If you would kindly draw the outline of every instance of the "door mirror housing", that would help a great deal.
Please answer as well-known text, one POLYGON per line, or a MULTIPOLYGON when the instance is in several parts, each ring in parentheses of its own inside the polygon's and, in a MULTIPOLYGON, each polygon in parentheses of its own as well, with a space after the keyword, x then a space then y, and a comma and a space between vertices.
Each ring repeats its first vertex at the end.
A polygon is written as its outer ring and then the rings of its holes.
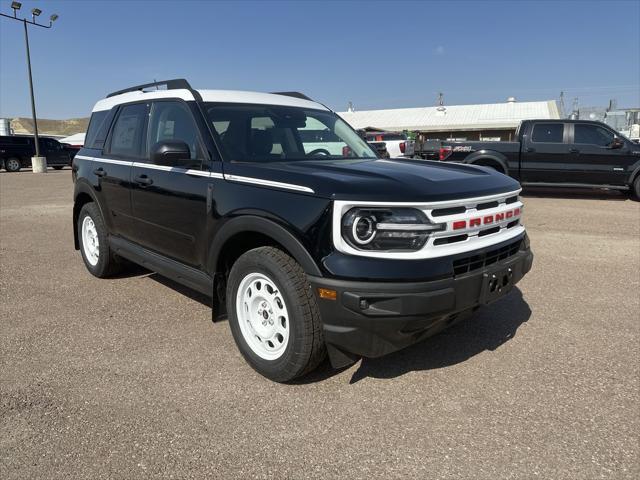
POLYGON ((177 166, 184 162, 188 162, 191 156, 189 147, 184 141, 161 141, 152 146, 150 153, 150 158, 151 162, 157 165, 170 166, 177 166))
POLYGON ((623 147, 624 145, 624 141, 623 139, 619 137, 615 137, 610 145, 610 148, 613 149, 619 149, 623 147))

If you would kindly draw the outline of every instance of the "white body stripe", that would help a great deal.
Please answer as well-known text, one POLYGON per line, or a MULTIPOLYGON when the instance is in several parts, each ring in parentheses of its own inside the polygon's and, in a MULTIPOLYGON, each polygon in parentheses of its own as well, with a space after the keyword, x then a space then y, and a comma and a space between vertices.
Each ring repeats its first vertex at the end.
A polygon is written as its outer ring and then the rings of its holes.
POLYGON ((292 190, 311 193, 315 191, 308 187, 292 184, 256 178, 232 175, 225 175, 225 179, 236 182, 267 186, 292 190))
POLYGON ((271 187, 310 193, 315 193, 312 189, 304 186, 250 177, 230 175, 226 175, 216 172, 209 172, 200 170, 166 166, 140 162, 136 162, 79 155, 75 155, 77 159, 121 165, 158 170, 219 179, 223 179, 231 181, 271 187))

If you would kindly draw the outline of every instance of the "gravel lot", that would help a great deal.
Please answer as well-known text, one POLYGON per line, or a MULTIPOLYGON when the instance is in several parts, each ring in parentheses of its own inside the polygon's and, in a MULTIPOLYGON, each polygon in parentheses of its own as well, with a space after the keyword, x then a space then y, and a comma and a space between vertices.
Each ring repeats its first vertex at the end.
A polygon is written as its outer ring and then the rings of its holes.
POLYGON ((86 271, 72 241, 72 183, 69 169, 44 175, 0 173, 0 477, 4 479, 47 478, 293 478, 549 478, 554 479, 639 478, 640 380, 640 204, 615 194, 525 194, 525 220, 536 257, 532 271, 508 297, 479 312, 473 318, 421 344, 378 360, 366 360, 338 373, 326 366, 296 385, 280 385, 265 380, 248 367, 237 350, 226 322, 212 323, 208 299, 143 270, 110 280, 97 280, 86 271))

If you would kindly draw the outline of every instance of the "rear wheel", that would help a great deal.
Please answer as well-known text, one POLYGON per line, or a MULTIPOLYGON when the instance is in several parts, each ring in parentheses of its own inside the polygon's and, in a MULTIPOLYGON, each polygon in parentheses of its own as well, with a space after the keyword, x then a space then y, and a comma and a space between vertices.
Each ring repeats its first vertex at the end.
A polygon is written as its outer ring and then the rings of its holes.
POLYGON ((640 200, 640 173, 635 179, 633 183, 633 192, 635 196, 636 200, 640 200))
POLYGON ((5 161, 5 167, 8 172, 16 172, 20 170, 21 168, 21 163, 19 159, 15 157, 11 157, 5 161))
POLYGON ((77 226, 77 231, 80 249, 84 263, 89 272, 95 276, 101 278, 107 277, 115 273, 121 269, 121 264, 117 260, 109 248, 106 228, 100 212, 95 203, 87 203, 82 208, 78 217, 77 226))
POLYGON ((246 360, 257 372, 274 381, 285 382, 308 373, 319 365, 326 355, 318 305, 304 272, 296 261, 280 250, 272 247, 261 247, 244 253, 233 265, 227 285, 227 308, 231 330, 238 348, 246 360))

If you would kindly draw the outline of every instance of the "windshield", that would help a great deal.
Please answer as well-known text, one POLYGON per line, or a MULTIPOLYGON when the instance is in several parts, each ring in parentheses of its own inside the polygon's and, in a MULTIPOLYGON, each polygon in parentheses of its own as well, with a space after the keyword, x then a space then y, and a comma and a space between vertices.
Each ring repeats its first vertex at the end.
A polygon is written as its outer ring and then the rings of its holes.
POLYGON ((218 138, 222 151, 223 158, 230 161, 253 162, 350 159, 378 158, 369 146, 350 126, 333 112, 282 106, 243 104, 230 104, 206 103, 206 112, 218 138))

